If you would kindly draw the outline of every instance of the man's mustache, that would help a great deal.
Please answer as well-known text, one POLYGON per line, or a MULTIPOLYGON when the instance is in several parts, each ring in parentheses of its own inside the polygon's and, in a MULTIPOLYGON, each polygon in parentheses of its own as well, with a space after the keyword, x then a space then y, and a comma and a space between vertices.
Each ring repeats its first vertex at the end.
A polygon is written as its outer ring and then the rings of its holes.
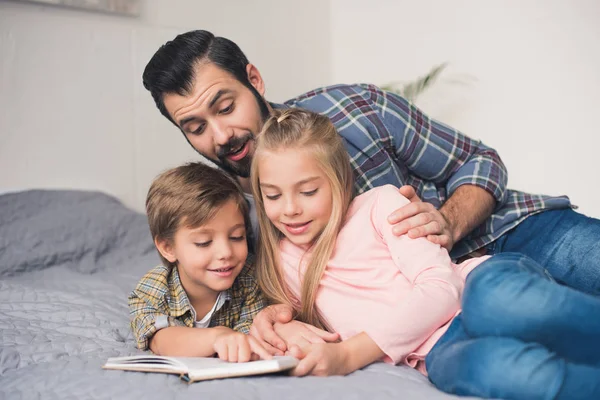
POLYGON ((254 135, 250 132, 245 135, 241 137, 234 137, 230 139, 227 143, 218 149, 217 153, 217 157, 224 158, 232 153, 234 149, 238 150, 247 142, 254 139, 254 135))

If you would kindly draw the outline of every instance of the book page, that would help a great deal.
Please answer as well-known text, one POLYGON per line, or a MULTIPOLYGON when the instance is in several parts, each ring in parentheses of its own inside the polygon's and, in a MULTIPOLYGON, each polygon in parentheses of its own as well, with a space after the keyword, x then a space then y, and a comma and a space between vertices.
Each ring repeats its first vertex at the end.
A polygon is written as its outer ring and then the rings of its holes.
POLYGON ((187 373, 188 367, 176 358, 151 355, 140 355, 142 356, 119 357, 109 358, 103 368, 108 369, 114 369, 138 371, 153 372, 166 372, 182 374, 187 373))
POLYGON ((261 360, 242 363, 236 363, 226 362, 216 358, 191 358, 187 359, 177 358, 180 361, 188 366, 188 376, 191 381, 214 379, 263 374, 272 373, 291 369, 298 364, 298 360, 292 357, 283 356, 275 357, 270 360, 261 360))

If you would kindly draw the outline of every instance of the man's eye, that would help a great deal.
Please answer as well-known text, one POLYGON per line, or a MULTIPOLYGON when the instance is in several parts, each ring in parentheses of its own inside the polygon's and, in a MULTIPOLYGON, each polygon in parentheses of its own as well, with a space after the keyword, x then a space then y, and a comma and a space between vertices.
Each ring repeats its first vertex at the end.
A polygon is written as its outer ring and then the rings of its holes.
POLYGON ((212 240, 204 242, 198 242, 194 244, 198 247, 201 247, 206 248, 204 247, 209 247, 212 242, 212 240))
POLYGON ((219 114, 226 114, 230 113, 233 110, 234 106, 232 102, 230 105, 224 108, 219 111, 219 114))
POLYGON ((305 192, 301 192, 303 195, 308 196, 312 196, 316 194, 318 190, 319 189, 313 189, 315 190, 305 192))
POLYGON ((197 135, 202 133, 205 127, 205 124, 202 124, 195 129, 196 130, 191 131, 191 134, 197 135))
POLYGON ((270 200, 277 200, 282 195, 278 194, 276 195, 265 195, 266 198, 270 200))

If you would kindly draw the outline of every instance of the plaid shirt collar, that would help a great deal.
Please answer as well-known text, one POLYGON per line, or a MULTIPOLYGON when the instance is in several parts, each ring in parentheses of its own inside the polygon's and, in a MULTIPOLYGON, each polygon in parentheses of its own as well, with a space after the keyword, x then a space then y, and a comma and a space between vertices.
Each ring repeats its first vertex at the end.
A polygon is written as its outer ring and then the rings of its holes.
MULTIPOLYGON (((189 312, 193 316, 192 306, 181 282, 177 267, 172 267, 168 279, 169 295, 167 299, 167 304, 171 314, 171 316, 178 318, 189 312)), ((232 299, 231 287, 224 292, 226 302, 232 299)))

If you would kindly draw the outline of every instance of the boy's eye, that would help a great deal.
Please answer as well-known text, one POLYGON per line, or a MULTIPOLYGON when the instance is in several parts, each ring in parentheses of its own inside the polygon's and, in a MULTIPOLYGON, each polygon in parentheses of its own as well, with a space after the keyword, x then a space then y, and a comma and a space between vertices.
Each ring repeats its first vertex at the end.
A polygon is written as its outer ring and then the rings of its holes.
POLYGON ((313 189, 315 190, 305 192, 301 192, 303 195, 308 196, 312 196, 317 193, 318 189, 313 189))
POLYGON ((265 195, 266 198, 270 200, 277 200, 282 195, 278 194, 275 194, 277 195, 265 195))
POLYGON ((232 236, 231 235, 230 240, 235 241, 241 241, 245 240, 245 235, 242 235, 238 236, 232 236))
POLYGON ((230 105, 220 110, 219 109, 219 114, 226 114, 230 113, 233 109, 233 103, 230 104, 230 105))
POLYGON ((209 247, 212 242, 212 240, 204 242, 197 242, 194 244, 198 247, 209 247))

